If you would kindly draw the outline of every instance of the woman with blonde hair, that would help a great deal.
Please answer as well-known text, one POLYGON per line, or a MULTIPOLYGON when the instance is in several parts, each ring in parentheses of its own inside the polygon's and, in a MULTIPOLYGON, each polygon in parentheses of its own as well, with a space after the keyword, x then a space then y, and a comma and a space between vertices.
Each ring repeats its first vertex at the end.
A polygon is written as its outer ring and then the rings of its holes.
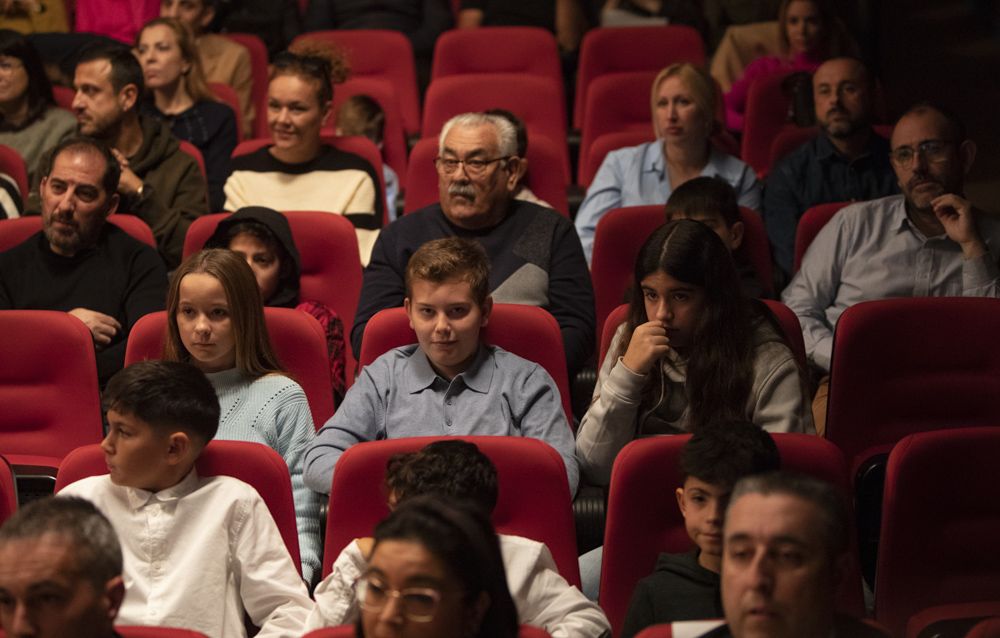
POLYGON ((230 107, 218 101, 211 91, 204 75, 194 36, 186 25, 174 18, 157 18, 147 23, 136 37, 135 51, 142 67, 148 98, 143 106, 144 112, 168 123, 175 137, 190 142, 200 150, 204 158, 208 182, 209 204, 212 210, 221 210, 224 201, 223 186, 229 174, 229 158, 237 143, 236 116, 230 107))
POLYGON ((737 194, 739 204, 758 211, 761 203, 761 190, 753 170, 742 161, 714 147, 709 139, 720 127, 716 119, 717 100, 714 82, 706 71, 689 63, 676 63, 665 68, 654 79, 651 92, 652 119, 655 141, 613 151, 607 155, 589 188, 576 218, 575 224, 589 263, 592 255, 594 235, 598 221, 611 209, 627 206, 664 204, 675 189, 690 179, 701 176, 719 176, 732 186, 737 194))

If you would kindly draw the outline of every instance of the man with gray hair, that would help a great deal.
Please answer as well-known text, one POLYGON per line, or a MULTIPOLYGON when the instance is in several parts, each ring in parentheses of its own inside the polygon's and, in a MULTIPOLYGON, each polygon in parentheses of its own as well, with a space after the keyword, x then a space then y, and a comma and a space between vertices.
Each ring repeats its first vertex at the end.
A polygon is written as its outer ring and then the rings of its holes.
POLYGON ((73 497, 59 497, 35 501, 22 508, 0 528, 0 622, 7 636, 14 638, 58 638, 69 636, 80 638, 111 638, 117 636, 112 627, 125 593, 122 554, 118 539, 109 521, 88 501, 73 497))
POLYGON ((365 326, 374 313, 385 308, 402 306, 405 295, 404 274, 409 257, 426 241, 449 236, 471 237, 483 244, 491 263, 490 293, 496 302, 542 306, 552 314, 561 328, 569 373, 573 374, 588 360, 594 344, 595 326, 593 293, 581 244, 570 221, 553 210, 514 199, 521 159, 517 154, 516 128, 504 117, 480 113, 468 113, 452 117, 441 130, 437 166, 440 202, 398 219, 382 231, 374 246, 369 264, 365 269, 361 300, 351 335, 353 351, 358 355, 365 326))

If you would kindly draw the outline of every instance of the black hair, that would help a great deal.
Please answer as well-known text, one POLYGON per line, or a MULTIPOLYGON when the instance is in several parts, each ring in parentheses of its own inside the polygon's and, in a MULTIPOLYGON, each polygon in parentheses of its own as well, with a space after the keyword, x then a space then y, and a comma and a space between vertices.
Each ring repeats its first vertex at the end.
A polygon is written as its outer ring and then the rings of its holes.
POLYGON ((120 180, 121 168, 119 163, 112 153, 110 147, 103 142, 94 138, 85 136, 72 136, 62 140, 44 155, 41 167, 41 175, 45 177, 50 175, 56 158, 62 153, 71 150, 89 150, 101 156, 105 163, 105 169, 101 179, 101 185, 108 196, 115 194, 120 180))
POLYGON ((475 444, 455 439, 432 442, 417 452, 395 455, 387 463, 385 482, 387 491, 395 493, 398 503, 422 495, 430 494, 450 500, 457 499, 468 501, 483 509, 487 514, 491 514, 498 500, 498 480, 496 468, 492 462, 475 444))
POLYGON ((700 176, 684 183, 673 191, 666 204, 665 209, 668 215, 673 214, 680 214, 688 217, 698 214, 720 215, 728 228, 741 220, 736 193, 730 184, 720 177, 714 176, 700 176))
POLYGON ((271 64, 271 79, 283 75, 295 75, 315 81, 318 85, 318 103, 321 108, 332 100, 333 94, 333 82, 331 78, 335 70, 330 59, 318 54, 298 54, 288 51, 282 51, 275 56, 271 64))
MULTIPOLYGON (((130 84, 135 85, 137 90, 137 96, 143 96, 145 88, 143 71, 139 62, 129 47, 122 44, 99 42, 83 48, 77 60, 77 66, 84 63, 100 60, 107 60, 111 65, 110 82, 116 94, 130 84)), ((132 108, 137 108, 140 100, 136 99, 136 105, 132 108)))
POLYGON ((35 121, 44 113, 46 109, 54 105, 54 98, 51 84, 38 51, 25 36, 18 32, 10 29, 0 29, 0 56, 15 58, 19 60, 23 65, 28 78, 27 93, 28 115, 26 121, 15 126, 5 123, 0 115, 0 131, 8 131, 21 130, 35 121))
POLYGON ((760 427, 748 421, 708 422, 700 429, 696 431, 682 449, 679 461, 680 468, 685 478, 692 477, 713 485, 729 489, 741 478, 745 476, 780 470, 780 455, 772 437, 760 427))
POLYGON ((958 117, 954 111, 938 103, 924 100, 916 103, 911 106, 897 119, 897 123, 905 117, 914 114, 930 111, 934 111, 941 115, 946 121, 954 137, 954 143, 957 145, 967 140, 967 130, 962 120, 958 117))
POLYGON ((216 434, 220 416, 220 406, 215 390, 204 374, 191 364, 177 361, 142 361, 131 365, 116 373, 109 381, 102 396, 103 410, 132 415, 160 431, 171 431, 182 430, 200 439, 206 445, 216 434))
POLYGON ((528 144, 528 138, 526 126, 522 120, 512 112, 508 110, 499 108, 495 108, 484 111, 485 114, 502 117, 511 123, 514 127, 516 132, 517 148, 517 155, 523 159, 526 155, 528 144))
POLYGON ((219 232, 215 233, 205 245, 205 248, 219 248, 228 249, 232 241, 241 234, 248 234, 264 244, 276 255, 279 261, 279 283, 274 296, 283 297, 275 303, 270 299, 263 300, 266 306, 294 307, 299 302, 299 271, 297 266, 298 258, 290 255, 284 243, 278 239, 270 227, 261 221, 252 218, 239 220, 224 226, 220 224, 219 232), (284 291, 294 291, 294 295, 283 295, 284 291))

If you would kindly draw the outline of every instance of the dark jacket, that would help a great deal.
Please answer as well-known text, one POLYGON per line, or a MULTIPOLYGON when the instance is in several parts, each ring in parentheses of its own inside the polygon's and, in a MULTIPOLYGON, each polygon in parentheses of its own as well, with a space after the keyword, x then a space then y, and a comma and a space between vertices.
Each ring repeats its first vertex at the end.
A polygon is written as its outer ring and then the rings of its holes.
POLYGON ((653 574, 639 581, 633 594, 621 633, 621 638, 630 638, 650 625, 680 621, 721 618, 723 614, 720 596, 720 578, 718 574, 702 567, 698 562, 698 551, 679 554, 661 554, 653 574))

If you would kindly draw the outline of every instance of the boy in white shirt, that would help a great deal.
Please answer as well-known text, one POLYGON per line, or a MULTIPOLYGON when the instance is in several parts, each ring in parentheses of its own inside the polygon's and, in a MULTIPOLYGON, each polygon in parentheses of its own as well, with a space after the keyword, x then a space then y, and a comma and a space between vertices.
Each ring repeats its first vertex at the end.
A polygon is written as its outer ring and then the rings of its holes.
POLYGON ((60 494, 81 496, 93 502, 112 522, 123 546, 126 595, 117 620, 118 624, 175 627, 198 631, 214 638, 244 638, 244 610, 260 629, 258 637, 299 636, 313 604, 266 505, 254 488, 230 476, 199 477, 194 467, 197 457, 216 432, 220 408, 213 388, 202 372, 187 363, 146 361, 125 368, 111 379, 103 396, 109 431, 102 444, 110 474, 83 479, 66 487, 60 494))

